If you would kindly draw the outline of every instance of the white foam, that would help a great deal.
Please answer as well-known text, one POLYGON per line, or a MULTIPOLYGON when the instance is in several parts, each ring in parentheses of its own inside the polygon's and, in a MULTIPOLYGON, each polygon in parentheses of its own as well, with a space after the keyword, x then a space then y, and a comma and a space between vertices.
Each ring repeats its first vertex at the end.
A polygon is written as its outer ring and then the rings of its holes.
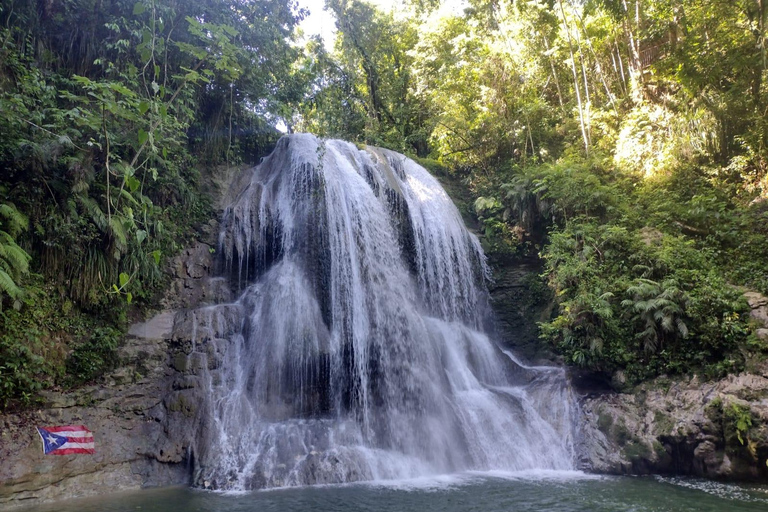
POLYGON ((699 491, 725 499, 737 501, 768 503, 768 486, 764 485, 733 484, 701 479, 696 479, 681 477, 670 477, 656 476, 655 479, 659 482, 699 491))
POLYGON ((534 469, 514 471, 491 470, 470 472, 471 474, 484 477, 508 480, 552 481, 560 481, 565 482, 583 480, 605 480, 613 477, 588 473, 582 471, 570 470, 534 469))

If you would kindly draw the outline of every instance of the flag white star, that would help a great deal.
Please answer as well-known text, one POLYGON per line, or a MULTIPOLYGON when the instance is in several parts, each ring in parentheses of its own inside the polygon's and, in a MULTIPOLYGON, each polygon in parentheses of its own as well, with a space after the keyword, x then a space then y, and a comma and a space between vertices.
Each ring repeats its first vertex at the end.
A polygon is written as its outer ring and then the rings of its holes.
POLYGON ((56 438, 49 434, 48 438, 47 438, 49 443, 54 444, 58 443, 57 442, 57 438, 56 438))

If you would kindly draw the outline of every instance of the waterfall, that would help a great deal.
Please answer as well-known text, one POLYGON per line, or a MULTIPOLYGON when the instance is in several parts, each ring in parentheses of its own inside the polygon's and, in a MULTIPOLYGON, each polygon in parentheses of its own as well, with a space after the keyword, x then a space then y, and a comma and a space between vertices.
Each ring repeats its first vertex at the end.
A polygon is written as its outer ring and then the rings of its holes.
POLYGON ((193 354, 200 354, 209 399, 194 454, 194 484, 209 488, 242 490, 269 487, 403 478, 470 470, 572 469, 571 400, 564 374, 559 368, 524 366, 485 334, 491 331, 491 315, 485 283, 489 273, 478 239, 466 230, 459 213, 435 178, 413 161, 395 152, 300 134, 282 137, 273 153, 255 168, 223 216, 218 250, 222 271, 239 297, 236 302, 194 310, 193 354))

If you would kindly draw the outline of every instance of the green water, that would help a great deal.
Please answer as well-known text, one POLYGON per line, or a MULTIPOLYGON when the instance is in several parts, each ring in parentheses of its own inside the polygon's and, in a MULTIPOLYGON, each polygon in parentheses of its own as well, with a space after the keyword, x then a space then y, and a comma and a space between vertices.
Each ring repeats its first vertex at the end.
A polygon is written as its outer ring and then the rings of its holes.
POLYGON ((149 490, 67 501, 52 505, 20 509, 26 512, 259 512, 288 511, 380 512, 481 511, 485 512, 534 511, 647 512, 768 511, 768 485, 733 485, 693 479, 648 477, 598 477, 572 473, 539 473, 525 475, 501 474, 465 474, 397 482, 283 489, 237 494, 224 494, 181 488, 149 490))

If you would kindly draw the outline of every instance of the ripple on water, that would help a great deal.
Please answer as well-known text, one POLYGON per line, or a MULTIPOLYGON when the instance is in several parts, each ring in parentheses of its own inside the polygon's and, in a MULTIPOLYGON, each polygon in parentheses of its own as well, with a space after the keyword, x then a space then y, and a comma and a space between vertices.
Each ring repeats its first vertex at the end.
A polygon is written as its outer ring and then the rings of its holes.
POLYGON ((178 488, 148 490, 61 502, 56 504, 18 509, 18 512, 283 512, 290 511, 315 512, 550 512, 768 512, 768 486, 728 484, 697 479, 660 477, 620 477, 591 475, 575 471, 539 471, 505 472, 492 471, 442 475, 404 480, 381 481, 325 486, 274 489, 233 494, 178 488))

